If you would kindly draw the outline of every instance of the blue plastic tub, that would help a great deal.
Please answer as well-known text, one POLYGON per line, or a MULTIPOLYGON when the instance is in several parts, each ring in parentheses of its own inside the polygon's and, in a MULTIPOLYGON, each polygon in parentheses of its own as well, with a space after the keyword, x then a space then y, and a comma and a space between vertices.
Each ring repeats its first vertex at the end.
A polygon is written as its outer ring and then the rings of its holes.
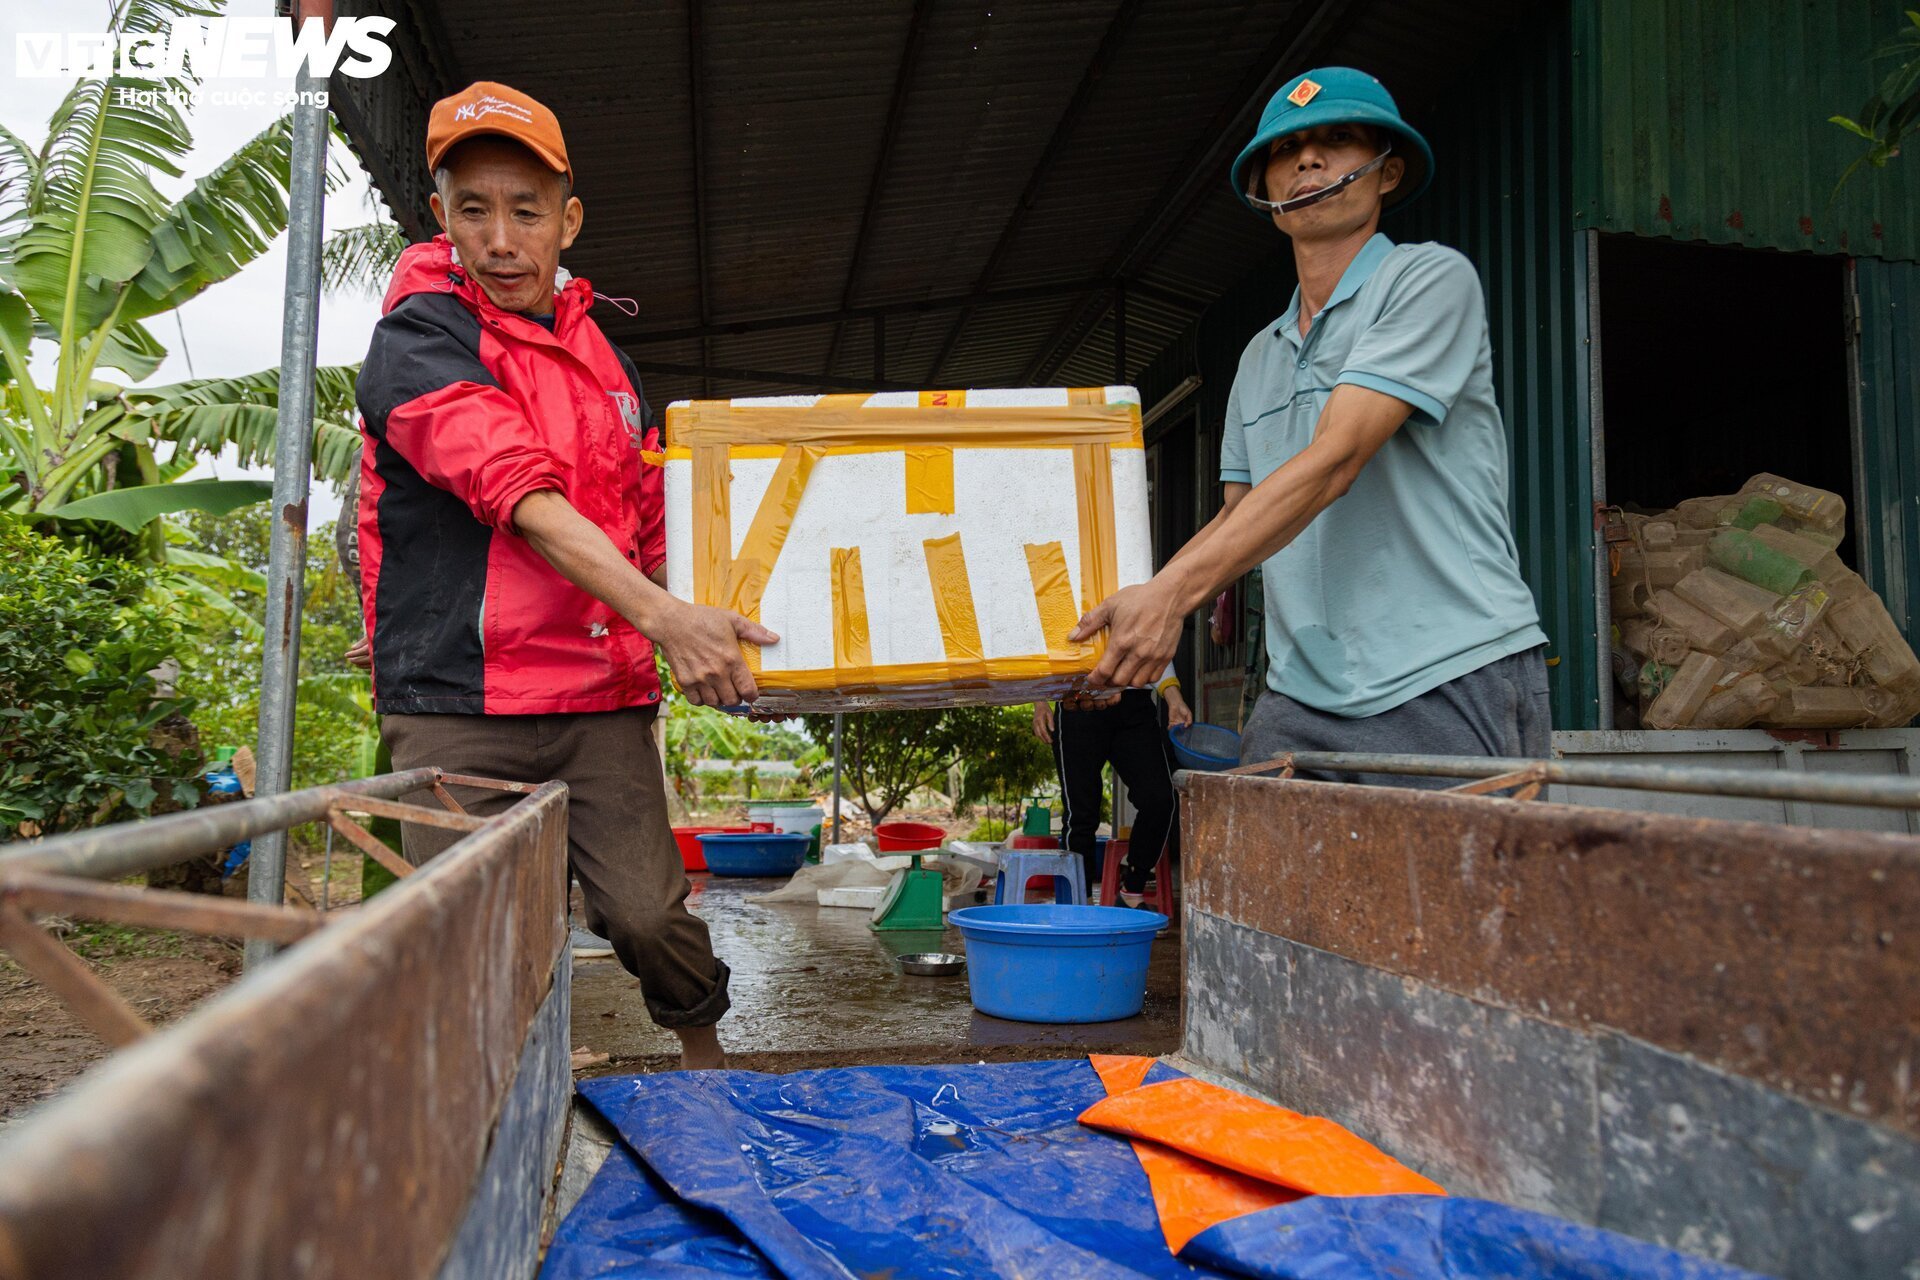
POLYGON ((810 833, 758 832, 754 833, 705 833, 697 835, 708 870, 715 875, 742 877, 791 876, 803 865, 811 840, 810 833))
POLYGON ((1131 908, 1073 905, 1003 905, 962 908, 948 916, 966 940, 971 1002, 981 1013, 1016 1021, 1046 1023, 1086 1023, 1112 1021, 1138 1015, 1143 1006, 1150 953, 1155 933, 1169 924, 1166 916, 1131 908))
POLYGON ((1238 733, 1220 726, 1203 723, 1195 723, 1171 729, 1169 733, 1177 760, 1181 767, 1198 771, 1218 771, 1239 766, 1241 738, 1238 733))

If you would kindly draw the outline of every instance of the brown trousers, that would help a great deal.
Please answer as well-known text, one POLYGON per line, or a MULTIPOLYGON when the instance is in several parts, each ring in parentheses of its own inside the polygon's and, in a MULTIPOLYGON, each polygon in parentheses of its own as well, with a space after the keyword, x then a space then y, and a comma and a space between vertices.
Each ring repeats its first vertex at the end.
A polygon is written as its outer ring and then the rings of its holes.
MULTIPOLYGON (((582 886, 588 926, 609 939, 621 964, 639 979, 650 1016, 663 1028, 714 1025, 729 1008, 727 967, 714 956, 707 926, 684 907, 690 887, 669 824, 662 767, 652 734, 656 709, 636 708, 612 712, 532 715, 407 714, 382 716, 381 729, 397 771, 432 766, 450 772, 522 782, 563 781, 569 786, 568 829, 571 870, 582 886)), ((406 857, 417 865, 438 854, 460 837, 458 832, 407 824, 403 828, 406 857)), ((518 798, 506 793, 454 787, 451 792, 471 812, 485 816, 504 810, 518 798)), ((407 797, 417 803, 435 805, 429 790, 407 797)))

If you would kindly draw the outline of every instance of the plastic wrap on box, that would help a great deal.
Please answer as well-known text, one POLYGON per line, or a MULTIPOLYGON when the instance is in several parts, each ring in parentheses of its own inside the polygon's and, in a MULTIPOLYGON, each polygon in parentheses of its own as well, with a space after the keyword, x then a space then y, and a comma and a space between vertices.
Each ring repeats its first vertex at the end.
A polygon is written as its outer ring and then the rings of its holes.
POLYGON ((910 392, 678 402, 666 410, 665 478, 669 590, 682 599, 732 608, 779 633, 779 645, 742 647, 762 695, 758 710, 789 712, 1018 703, 1058 697, 1082 683, 1100 659, 1104 639, 1075 645, 1066 638, 1082 613, 1119 588, 1151 577, 1148 503, 1138 393, 1119 387, 910 392))

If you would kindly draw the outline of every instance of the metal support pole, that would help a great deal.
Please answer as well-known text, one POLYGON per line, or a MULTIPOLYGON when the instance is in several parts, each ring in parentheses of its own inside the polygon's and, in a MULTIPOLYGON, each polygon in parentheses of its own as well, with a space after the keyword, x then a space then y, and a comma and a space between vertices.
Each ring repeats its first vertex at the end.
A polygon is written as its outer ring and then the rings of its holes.
MULTIPOLYGON (((1577 245, 1583 266, 1586 337, 1582 367, 1586 376, 1589 419, 1589 460, 1591 497, 1596 518, 1592 522, 1592 560, 1594 567, 1593 616, 1596 640, 1595 727, 1603 731, 1614 728, 1614 682, 1612 672, 1612 620, 1610 555, 1598 514, 1608 501, 1603 383, 1602 319, 1600 287, 1598 231, 1590 229, 1579 233, 1577 245)), ((1571 693, 1583 700, 1587 693, 1576 688, 1571 693)))
POLYGON ((843 713, 835 713, 833 720, 833 766, 832 803, 832 843, 839 843, 841 838, 842 759, 841 754, 843 713))
MULTIPOLYGON (((292 126, 288 251, 274 467, 265 639, 259 715, 257 795, 264 797, 285 793, 290 783, 307 535, 327 134, 327 114, 314 100, 329 84, 303 67, 296 77, 297 102, 292 126)), ((280 906, 284 892, 285 831, 272 831, 253 841, 248 892, 250 901, 280 906)), ((266 939, 249 938, 243 960, 249 969, 269 959, 280 948, 266 939)))

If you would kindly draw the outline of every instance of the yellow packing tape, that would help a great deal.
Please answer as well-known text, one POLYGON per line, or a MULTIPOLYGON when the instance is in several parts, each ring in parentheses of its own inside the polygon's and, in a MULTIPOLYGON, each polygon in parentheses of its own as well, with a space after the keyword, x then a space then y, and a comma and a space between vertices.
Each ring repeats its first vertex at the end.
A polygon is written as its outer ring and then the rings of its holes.
POLYGON ((907 449, 905 456, 906 514, 953 514, 955 509, 954 457, 951 447, 918 447, 907 449))
MULTIPOLYGON (((1114 593, 1118 585, 1116 534, 1110 448, 1103 444, 1078 444, 1074 446, 1075 482, 1082 583, 1082 606, 1089 611, 1114 593)), ((1095 656, 1104 654, 1105 635, 1103 631, 1092 641, 1095 656)))
MULTIPOLYGON (((896 442, 832 446, 825 447, 823 457, 837 457, 882 454, 899 454, 914 446, 896 442)), ((977 445, 967 440, 947 440, 937 446, 955 451, 978 447, 990 449, 1067 449, 1072 441, 1047 441, 1027 443, 988 443, 977 445)), ((776 459, 783 456, 786 445, 742 445, 731 448, 728 452, 733 461, 756 459, 776 459)), ((684 444, 668 447, 663 456, 669 462, 690 460, 696 450, 684 444)), ((1142 447, 1138 442, 1109 445, 1114 450, 1137 449, 1142 447)))
POLYGON ((1049 446, 1089 443, 1141 445, 1140 407, 1134 404, 1091 404, 1062 406, 878 408, 846 407, 839 397, 827 397, 814 407, 732 406, 725 402, 704 401, 668 408, 667 443, 675 446, 797 444, 833 447, 876 443, 946 445, 962 440, 974 447, 1049 446))
POLYGON ((727 446, 722 445, 702 445, 694 451, 692 461, 693 589, 695 603, 717 605, 727 589, 731 563, 730 466, 727 446))
POLYGON ((864 670, 835 668, 779 670, 768 675, 767 683, 781 690, 854 693, 913 689, 978 688, 990 683, 1057 678, 1070 684, 1081 672, 1074 670, 1062 671, 1048 655, 1025 655, 1016 657, 989 659, 957 665, 951 662, 894 664, 864 670))
POLYGON ((859 548, 832 548, 831 553, 831 579, 834 628, 833 632, 835 668, 856 679, 873 668, 867 608, 859 548))
POLYGON ((729 607, 749 618, 757 620, 761 598, 792 524, 811 471, 822 451, 794 446, 786 450, 759 505, 733 565, 729 581, 729 607))
POLYGON ((945 651, 950 667, 962 664, 981 664, 985 659, 960 536, 957 532, 946 537, 924 541, 923 546, 945 651))
POLYGON ((1084 663, 1094 652, 1091 645, 1071 642, 1068 638, 1081 613, 1075 606, 1068 569, 1062 544, 1055 542, 1025 547, 1037 609, 1050 660, 1056 663, 1077 666, 1084 663))
MULTIPOLYGON (((823 451, 817 448, 793 446, 785 452, 759 505, 728 577, 728 606, 752 621, 759 621, 762 597, 801 501, 810 472, 823 451)), ((751 670, 759 671, 759 646, 743 643, 742 648, 751 670)))

